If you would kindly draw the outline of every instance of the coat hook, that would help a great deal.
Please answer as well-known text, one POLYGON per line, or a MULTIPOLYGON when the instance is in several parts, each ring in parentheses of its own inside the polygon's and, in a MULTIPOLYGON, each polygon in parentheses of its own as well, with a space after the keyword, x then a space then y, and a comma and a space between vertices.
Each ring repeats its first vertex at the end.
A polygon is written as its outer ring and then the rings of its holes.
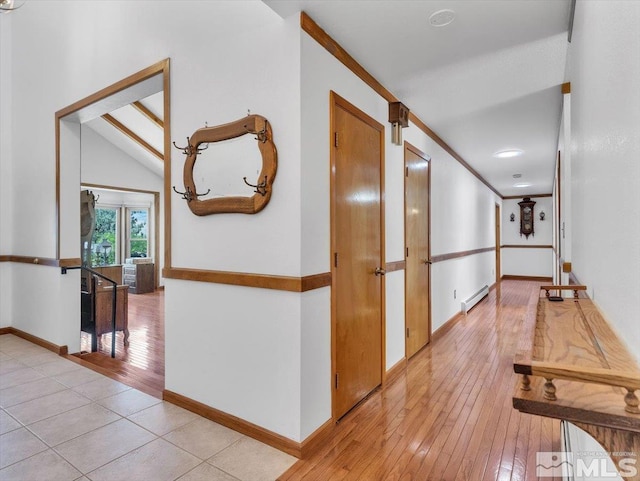
POLYGON ((257 193, 262 194, 260 195, 265 196, 267 192, 266 185, 267 187, 267 177, 265 174, 264 179, 264 181, 259 183, 256 185, 251 184, 248 182, 246 177, 243 177, 245 184, 255 189, 254 192, 257 193))
POLYGON ((182 151, 184 155, 191 156, 194 152, 196 156, 197 155, 208 148, 209 144, 207 142, 205 147, 195 147, 190 144, 190 140, 188 136, 187 139, 187 146, 185 147, 180 147, 176 145, 175 141, 172 142, 175 148, 182 151))
POLYGON ((172 190, 183 197, 181 198, 188 201, 186 202, 190 202, 198 197, 203 196, 204 196, 210 193, 211 189, 208 189, 207 192, 201 194, 195 193, 197 192, 192 192, 188 186, 186 187, 186 191, 184 192, 177 191, 177 190, 174 185, 172 190))

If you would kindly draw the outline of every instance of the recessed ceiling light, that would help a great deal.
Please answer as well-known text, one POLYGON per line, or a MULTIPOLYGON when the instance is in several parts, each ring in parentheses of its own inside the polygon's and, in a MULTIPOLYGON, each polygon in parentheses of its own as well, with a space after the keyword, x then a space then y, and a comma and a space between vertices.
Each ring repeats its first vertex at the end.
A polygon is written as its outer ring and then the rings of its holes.
POLYGON ((435 12, 429 17, 429 21, 432 26, 437 27, 442 27, 450 24, 454 21, 455 17, 455 11, 448 9, 444 9, 435 12))
POLYGON ((499 158, 510 158, 522 155, 523 151, 519 149, 509 149, 507 150, 499 151, 494 153, 493 156, 499 158))
POLYGON ((522 176, 522 174, 518 173, 515 174, 514 173, 512 177, 515 179, 521 178, 522 176))
POLYGON ((520 183, 518 183, 514 184, 514 187, 518 188, 522 188, 529 187, 533 184, 522 182, 520 183))

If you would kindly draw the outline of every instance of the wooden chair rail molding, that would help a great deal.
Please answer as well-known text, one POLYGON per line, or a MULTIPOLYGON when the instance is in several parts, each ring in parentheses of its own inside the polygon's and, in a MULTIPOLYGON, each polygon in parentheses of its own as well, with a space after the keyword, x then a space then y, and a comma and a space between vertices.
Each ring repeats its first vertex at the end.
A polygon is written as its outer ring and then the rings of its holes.
POLYGON ((329 286, 331 285, 331 272, 299 277, 281 276, 262 274, 206 270, 173 267, 163 269, 163 277, 170 279, 175 279, 243 286, 297 292, 305 292, 311 290, 329 286))
POLYGON ((513 397, 513 407, 523 412, 571 421, 589 433, 609 452, 640 452, 640 402, 635 392, 640 389, 640 368, 594 304, 586 295, 586 286, 580 285, 563 286, 555 285, 542 285, 539 290, 532 293, 531 305, 536 305, 525 316, 521 341, 514 359, 514 371, 521 376, 513 397), (554 292, 560 294, 566 291, 573 291, 573 297, 552 296, 554 292))
POLYGON ((464 251, 450 253, 431 256, 431 261, 434 263, 440 262, 452 259, 464 257, 481 253, 495 251, 495 247, 485 247, 487 248, 482 248, 464 251))
POLYGON ((69 267, 74 265, 78 265, 82 262, 80 258, 75 258, 57 259, 32 256, 10 255, 2 255, 0 258, 0 262, 6 262, 23 263, 41 266, 58 267, 69 267))

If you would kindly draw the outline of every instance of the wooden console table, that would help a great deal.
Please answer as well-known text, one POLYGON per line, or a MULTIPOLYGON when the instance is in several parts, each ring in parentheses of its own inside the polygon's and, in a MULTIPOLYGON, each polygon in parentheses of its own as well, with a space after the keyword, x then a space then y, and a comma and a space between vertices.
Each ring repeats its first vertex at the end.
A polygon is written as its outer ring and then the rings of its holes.
MULTIPOLYGON (((513 395, 513 407, 523 412, 570 421, 593 436, 609 453, 632 452, 640 454, 640 404, 635 391, 640 389, 640 371, 635 360, 602 316, 592 301, 579 293, 586 290, 586 286, 542 286, 541 291, 533 293, 538 297, 536 308, 529 311, 524 319, 522 339, 514 360, 514 371, 522 376, 513 395), (551 292, 560 292, 573 290, 573 298, 565 298, 561 301, 554 301, 551 292)), ((626 479, 640 480, 640 475, 626 479)), ((619 459, 612 455, 612 459, 617 463, 619 459)))

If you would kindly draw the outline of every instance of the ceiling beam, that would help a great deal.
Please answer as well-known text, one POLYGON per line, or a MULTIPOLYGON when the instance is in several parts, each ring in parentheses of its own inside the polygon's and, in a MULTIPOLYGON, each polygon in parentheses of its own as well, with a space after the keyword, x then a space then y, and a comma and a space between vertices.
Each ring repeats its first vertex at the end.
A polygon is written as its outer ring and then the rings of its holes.
POLYGON ((101 117, 115 128, 148 151, 164 163, 164 155, 162 154, 147 142, 132 131, 119 121, 109 114, 105 114, 101 117))
POLYGON ((139 101, 134 101, 131 105, 155 124, 160 128, 164 130, 164 123, 162 119, 155 115, 155 114, 139 101))

